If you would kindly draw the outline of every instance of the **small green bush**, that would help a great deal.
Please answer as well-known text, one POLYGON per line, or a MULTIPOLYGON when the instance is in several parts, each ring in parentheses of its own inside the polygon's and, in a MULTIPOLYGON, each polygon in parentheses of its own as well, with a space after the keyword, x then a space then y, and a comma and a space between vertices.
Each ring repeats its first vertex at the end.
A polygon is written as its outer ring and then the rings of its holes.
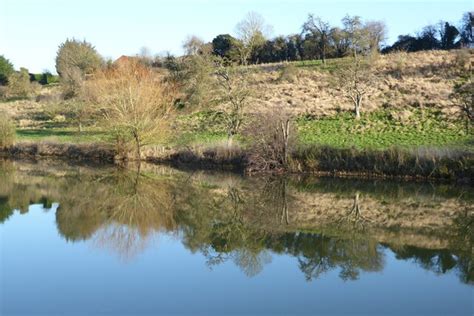
POLYGON ((15 126, 11 120, 4 114, 0 114, 0 148, 4 148, 13 145, 15 141, 16 135, 16 130, 15 126))

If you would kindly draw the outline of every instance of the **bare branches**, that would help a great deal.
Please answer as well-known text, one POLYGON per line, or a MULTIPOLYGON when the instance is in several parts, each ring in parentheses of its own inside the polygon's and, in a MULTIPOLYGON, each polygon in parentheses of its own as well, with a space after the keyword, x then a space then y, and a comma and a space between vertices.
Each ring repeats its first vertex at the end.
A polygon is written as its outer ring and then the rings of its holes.
POLYGON ((303 32, 308 33, 314 37, 317 41, 321 60, 324 64, 326 61, 326 57, 330 45, 330 41, 331 29, 329 22, 324 21, 319 17, 315 17, 311 14, 310 14, 307 21, 303 25, 303 32))
POLYGON ((296 139, 294 128, 292 124, 291 115, 282 109, 276 111, 257 115, 255 119, 248 125, 244 131, 244 135, 252 141, 249 151, 249 168, 250 172, 258 172, 271 170, 276 171, 282 171, 288 166, 289 158, 296 139))
POLYGON ((247 81, 243 76, 240 69, 238 70, 232 67, 227 67, 221 62, 217 62, 215 74, 217 82, 217 93, 219 100, 218 100, 224 107, 224 112, 226 120, 228 138, 231 143, 233 136, 239 132, 244 118, 244 111, 248 103, 251 92, 247 85, 247 81))
POLYGON ((157 74, 135 61, 131 61, 126 64, 101 72, 90 83, 88 87, 103 115, 103 122, 115 135, 117 144, 125 144, 134 142, 136 151, 136 158, 140 160, 142 147, 163 140, 169 129, 169 122, 173 111, 174 91, 171 86, 165 84, 157 74))
POLYGON ((243 20, 237 24, 236 29, 237 36, 242 43, 237 47, 241 60, 241 64, 246 65, 252 54, 257 47, 262 46, 265 42, 266 38, 270 32, 271 27, 265 24, 265 21, 262 16, 255 12, 249 12, 244 20, 243 20))
POLYGON ((351 100, 354 106, 354 110, 356 119, 360 119, 360 114, 363 98, 367 96, 372 91, 376 78, 370 62, 368 59, 363 59, 359 57, 355 57, 349 66, 342 68, 335 73, 337 82, 339 87, 347 98, 351 100))

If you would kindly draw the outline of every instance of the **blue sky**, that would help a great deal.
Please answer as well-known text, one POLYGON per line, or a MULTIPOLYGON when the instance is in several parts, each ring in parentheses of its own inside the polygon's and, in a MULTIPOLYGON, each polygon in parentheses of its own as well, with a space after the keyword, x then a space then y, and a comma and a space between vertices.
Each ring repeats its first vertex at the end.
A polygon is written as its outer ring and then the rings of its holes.
POLYGON ((216 35, 223 33, 233 33, 236 24, 250 11, 255 11, 261 14, 269 24, 273 26, 273 35, 299 33, 302 25, 308 13, 313 13, 338 26, 344 14, 359 15, 365 19, 385 21, 389 30, 388 43, 393 42, 399 34, 414 33, 427 24, 436 23, 441 19, 458 23, 463 13, 474 8, 473 0, 397 0, 358 0, 354 1, 322 0, 171 0, 167 1, 147 0, 0 0, 0 54, 11 60, 16 68, 25 67, 32 72, 39 72, 48 69, 54 72, 54 60, 58 45, 67 38, 85 39, 94 44, 99 52, 105 57, 116 58, 122 55, 133 55, 139 52, 141 47, 148 47, 153 54, 168 51, 180 54, 183 40, 191 33, 209 41, 216 35))

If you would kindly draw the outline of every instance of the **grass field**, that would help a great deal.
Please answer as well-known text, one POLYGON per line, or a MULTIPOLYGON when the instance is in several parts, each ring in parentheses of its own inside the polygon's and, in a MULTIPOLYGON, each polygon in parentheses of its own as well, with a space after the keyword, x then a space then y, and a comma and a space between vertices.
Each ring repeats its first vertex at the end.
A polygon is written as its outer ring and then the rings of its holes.
POLYGON ((63 143, 85 143, 104 142, 108 142, 110 139, 105 132, 94 129, 87 128, 79 134, 77 128, 63 127, 55 127, 57 128, 33 129, 17 129, 17 141, 29 141, 33 142, 40 141, 51 141, 63 143))
MULTIPOLYGON (((386 149, 394 146, 403 148, 424 147, 444 147, 470 149, 474 149, 474 132, 466 133, 464 124, 458 120, 450 121, 442 117, 440 113, 432 110, 414 110, 405 115, 403 120, 397 119, 388 111, 383 110, 363 115, 359 121, 355 120, 352 113, 340 113, 335 116, 316 119, 311 117, 301 117, 296 121, 299 142, 304 145, 326 145, 337 148, 345 148, 354 147, 360 149, 386 149)), ((179 147, 200 144, 212 144, 226 139, 225 127, 221 113, 212 111, 204 111, 189 115, 180 116, 176 122, 175 127, 181 133, 176 133, 168 140, 166 145, 179 147)), ((21 129, 17 130, 18 141, 48 141, 80 143, 107 142, 111 140, 107 132, 88 127, 80 134, 75 127, 61 127, 57 128, 37 129, 21 129)))
POLYGON ((305 118, 299 118, 298 123, 300 141, 304 144, 314 144, 327 145, 339 148, 355 147, 361 149, 386 149, 394 146, 407 148, 416 147, 447 147, 474 148, 474 133, 466 133, 465 126, 459 121, 448 121, 435 111, 426 111, 415 110, 403 122, 394 118, 389 111, 380 111, 368 114, 362 116, 361 120, 356 121, 351 113, 341 113, 333 117, 319 119, 305 118))

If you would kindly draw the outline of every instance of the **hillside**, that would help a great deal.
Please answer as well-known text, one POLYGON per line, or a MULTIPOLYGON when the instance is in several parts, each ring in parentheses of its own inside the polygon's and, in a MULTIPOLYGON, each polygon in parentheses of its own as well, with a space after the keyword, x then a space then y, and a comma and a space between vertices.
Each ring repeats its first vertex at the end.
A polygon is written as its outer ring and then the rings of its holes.
MULTIPOLYGON (((473 141, 472 128, 469 133, 452 96, 453 88, 462 71, 466 71, 474 62, 474 51, 428 51, 413 53, 396 53, 378 56, 372 60, 376 79, 361 106, 362 120, 355 121, 353 115, 353 106, 335 82, 335 72, 348 66, 349 59, 331 59, 323 66, 320 61, 309 61, 241 67, 245 82, 252 92, 245 110, 247 117, 244 124, 258 113, 276 113, 287 110, 295 116, 299 143, 311 145, 326 145, 342 148, 351 147, 377 149, 384 149, 392 147, 457 147, 472 149, 473 141)), ((60 86, 51 85, 43 88, 36 100, 14 100, 0 102, 0 112, 5 110, 15 121, 19 140, 35 141, 80 142, 109 142, 108 132, 98 127, 94 119, 85 124, 84 132, 78 134, 73 102, 61 101, 60 86)), ((208 107, 204 105, 195 110, 191 109, 180 110, 174 124, 175 131, 167 146, 173 147, 220 146, 226 138, 224 118, 219 113, 219 107, 208 107)))
MULTIPOLYGON (((457 69, 461 63, 466 62, 465 67, 469 65, 468 60, 460 61, 459 51, 424 51, 413 53, 398 53, 379 56, 375 62, 376 66, 376 75, 379 79, 373 88, 373 92, 363 106, 363 111, 372 111, 384 108, 392 110, 400 110, 410 108, 437 108, 450 115, 457 111, 451 96, 454 85, 459 76, 457 69)), ((252 110, 269 109, 276 107, 285 107, 298 114, 309 114, 317 116, 331 115, 341 111, 352 111, 352 106, 342 92, 334 86, 332 71, 344 65, 345 59, 327 60, 327 65, 323 66, 318 62, 301 62, 291 63, 297 66, 297 72, 290 81, 280 79, 285 64, 252 66, 255 70, 251 76, 253 87, 260 93, 254 98, 252 110)), ((470 53, 470 63, 474 63, 474 51, 470 53)))

